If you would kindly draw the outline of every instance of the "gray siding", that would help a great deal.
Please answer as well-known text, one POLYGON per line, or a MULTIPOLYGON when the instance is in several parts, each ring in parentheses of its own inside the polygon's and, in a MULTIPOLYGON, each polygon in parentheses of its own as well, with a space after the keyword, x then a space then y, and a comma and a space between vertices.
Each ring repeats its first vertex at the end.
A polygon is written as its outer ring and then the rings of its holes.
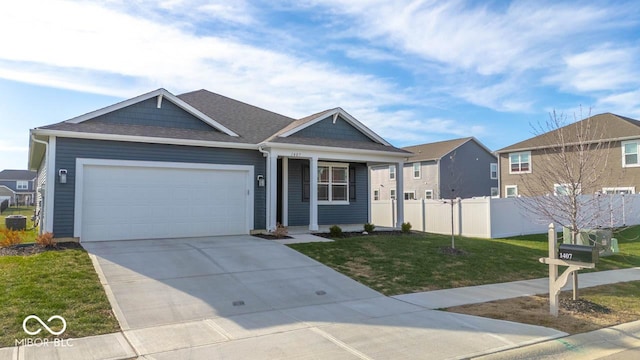
POLYGON ((370 138, 341 118, 339 116, 335 124, 333 122, 333 117, 331 116, 294 134, 290 137, 319 138, 326 138, 338 140, 345 140, 363 142, 374 142, 370 138))
MULTIPOLYGON (((362 224, 368 222, 368 193, 367 184, 368 170, 366 164, 350 163, 349 167, 355 167, 356 171, 356 201, 351 201, 349 205, 318 205, 318 221, 319 225, 347 224, 362 224)), ((309 164, 308 160, 295 160, 291 159, 289 162, 289 195, 288 204, 289 210, 288 217, 290 226, 305 226, 309 224, 309 208, 310 202, 302 200, 302 167, 309 164)))
POLYGON ((110 113, 89 120, 109 123, 148 126, 153 126, 196 130, 213 131, 218 131, 201 120, 190 114, 166 99, 163 99, 162 104, 160 109, 157 108, 157 99, 156 97, 140 102, 110 113))
POLYGON ((442 198, 450 198, 452 193, 451 189, 454 189, 455 197, 468 198, 476 196, 490 196, 491 187, 498 187, 498 179, 490 179, 490 163, 497 163, 497 158, 488 152, 474 141, 468 141, 450 154, 444 156, 440 162, 440 177, 441 181, 440 192, 442 198), (452 162, 450 155, 455 154, 455 160, 452 162))
MULTIPOLYGON (((56 171, 62 168, 68 170, 67 184, 60 184, 57 177, 55 187, 54 234, 58 237, 73 237, 73 231, 75 192, 76 158, 87 158, 129 160, 223 164, 229 164, 250 165, 254 166, 255 174, 265 174, 265 159, 258 151, 246 150, 180 146, 175 145, 134 143, 62 138, 58 138, 56 150, 56 171)), ((265 187, 258 187, 254 184, 254 229, 262 229, 266 227, 265 214, 265 187)))

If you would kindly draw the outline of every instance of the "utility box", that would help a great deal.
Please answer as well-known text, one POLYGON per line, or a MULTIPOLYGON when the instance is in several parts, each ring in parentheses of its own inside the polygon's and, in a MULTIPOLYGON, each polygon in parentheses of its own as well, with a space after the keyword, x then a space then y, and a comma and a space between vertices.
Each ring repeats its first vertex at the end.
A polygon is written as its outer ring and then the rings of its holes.
POLYGON ((562 260, 568 261, 588 263, 596 263, 599 258, 599 252, 597 248, 592 246, 569 244, 560 244, 558 252, 558 258, 562 260))
POLYGON ((12 230, 19 230, 17 231, 25 230, 26 228, 27 219, 26 216, 18 215, 10 215, 5 218, 5 225, 7 229, 12 230))

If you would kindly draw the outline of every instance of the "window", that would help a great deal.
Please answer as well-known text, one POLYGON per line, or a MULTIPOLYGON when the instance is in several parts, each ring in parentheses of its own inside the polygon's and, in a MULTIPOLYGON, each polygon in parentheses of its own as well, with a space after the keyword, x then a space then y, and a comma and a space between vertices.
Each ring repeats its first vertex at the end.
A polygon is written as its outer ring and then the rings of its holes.
POLYGON ((404 200, 416 200, 415 191, 406 191, 408 192, 404 192, 404 200))
MULTIPOLYGON (((568 184, 564 183, 562 184, 554 184, 554 195, 557 196, 565 196, 570 195, 573 193, 571 184, 568 184)), ((578 195, 581 191, 579 183, 576 191, 578 195)))
POLYGON ((421 177, 421 165, 418 161, 418 163, 413 163, 413 178, 416 179, 420 179, 421 177))
POLYGON ((396 200, 396 191, 395 189, 391 189, 390 192, 390 199, 392 200, 396 200))
POLYGON ((425 199, 433 199, 433 190, 425 190, 425 199))
POLYGON ((530 156, 530 152, 520 152, 518 153, 513 153, 509 154, 510 164, 510 174, 523 173, 530 173, 531 171, 530 156))
POLYGON ((373 200, 376 201, 380 200, 380 192, 377 188, 376 190, 374 190, 373 196, 373 200))
POLYGON ((518 197, 518 190, 517 185, 509 185, 505 186, 505 193, 507 198, 513 198, 518 197))
POLYGON ((491 189, 490 191, 491 197, 499 197, 499 188, 497 187, 491 187, 491 189))
POLYGON ((318 167, 318 199, 319 203, 348 203, 349 199, 349 167, 345 164, 320 163, 318 167))
POLYGON ((602 189, 602 193, 607 194, 635 194, 635 187, 606 187, 602 189))
POLYGON ((19 190, 28 190, 28 181, 17 181, 16 184, 16 189, 19 190))
POLYGON ((622 143, 622 157, 623 167, 635 167, 640 166, 639 158, 638 153, 638 141, 627 141, 622 143))
POLYGON ((391 180, 395 180, 396 178, 396 169, 395 165, 391 165, 390 167, 389 165, 389 179, 391 180))
POLYGON ((490 166, 490 179, 497 179, 498 177, 498 164, 496 163, 491 163, 490 166))

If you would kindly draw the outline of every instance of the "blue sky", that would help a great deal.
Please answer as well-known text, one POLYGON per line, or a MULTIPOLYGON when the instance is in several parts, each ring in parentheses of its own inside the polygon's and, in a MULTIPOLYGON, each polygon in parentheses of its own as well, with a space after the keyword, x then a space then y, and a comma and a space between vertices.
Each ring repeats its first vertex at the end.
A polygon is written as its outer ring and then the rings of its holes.
POLYGON ((36 1, 22 0, 3 3, 0 21, 0 168, 27 168, 28 129, 57 122, 163 87, 175 94, 203 88, 295 118, 340 106, 398 147, 474 135, 493 151, 532 136, 532 125, 546 120, 550 111, 554 110, 573 116, 609 112, 640 119, 640 1, 422 1, 354 0, 236 1, 174 0, 36 1))

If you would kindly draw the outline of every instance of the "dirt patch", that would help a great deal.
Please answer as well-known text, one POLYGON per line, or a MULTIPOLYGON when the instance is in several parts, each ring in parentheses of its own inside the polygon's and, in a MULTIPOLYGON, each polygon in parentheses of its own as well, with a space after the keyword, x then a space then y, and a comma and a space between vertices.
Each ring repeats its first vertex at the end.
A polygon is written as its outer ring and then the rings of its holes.
POLYGON ((454 248, 447 246, 446 247, 442 247, 439 249, 439 253, 447 255, 456 256, 460 256, 467 255, 467 252, 458 248, 454 248))
POLYGON ((356 259, 345 262, 344 268, 348 270, 350 276, 358 278, 362 278, 371 279, 375 277, 375 273, 370 266, 366 263, 364 259, 357 259, 356 259))
POLYGON ((292 237, 290 236, 282 236, 278 237, 274 235, 270 234, 255 234, 252 236, 256 237, 269 240, 277 240, 288 239, 292 239, 292 237))
POLYGON ((631 312, 615 311, 606 306, 582 299, 573 302, 570 294, 562 293, 560 300, 559 317, 554 317, 549 312, 549 301, 547 296, 530 296, 470 305, 465 305, 446 309, 447 311, 516 322, 549 327, 571 334, 582 333, 633 321, 640 320, 640 314, 631 312))
POLYGON ((0 248, 0 256, 25 256, 32 255, 49 251, 59 251, 69 249, 83 249, 79 243, 73 242, 62 242, 64 243, 59 243, 54 246, 42 246, 34 243, 26 244, 20 244, 2 248, 0 248))

